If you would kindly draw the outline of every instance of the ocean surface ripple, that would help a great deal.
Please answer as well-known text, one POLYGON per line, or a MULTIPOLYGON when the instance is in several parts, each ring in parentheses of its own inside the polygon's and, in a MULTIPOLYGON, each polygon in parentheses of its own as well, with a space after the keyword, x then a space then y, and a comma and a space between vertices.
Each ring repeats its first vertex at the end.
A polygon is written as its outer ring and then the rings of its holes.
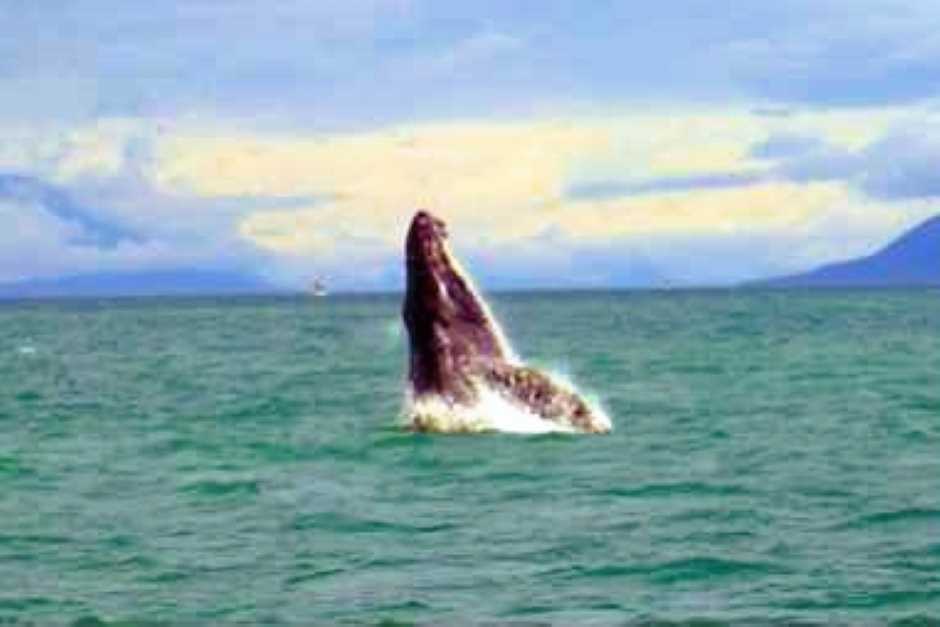
POLYGON ((801 622, 929 624, 940 616, 940 299, 936 290, 852 292, 745 291, 504 294, 492 304, 519 352, 535 365, 564 373, 599 400, 616 423, 612 436, 521 435, 431 436, 398 430, 406 353, 396 297, 83 300, 0 303, 0 582, 0 623, 33 621, 63 624, 237 622, 286 624, 382 622, 457 623, 801 622))

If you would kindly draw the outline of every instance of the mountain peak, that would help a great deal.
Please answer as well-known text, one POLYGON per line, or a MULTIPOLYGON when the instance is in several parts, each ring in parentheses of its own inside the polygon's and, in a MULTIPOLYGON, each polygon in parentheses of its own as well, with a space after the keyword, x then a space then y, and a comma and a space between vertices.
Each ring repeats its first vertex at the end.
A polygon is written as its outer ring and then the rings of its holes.
POLYGON ((940 285, 940 214, 917 225, 875 253, 861 258, 826 265, 810 272, 763 281, 757 284, 778 287, 891 287, 940 285))
POLYGON ((274 287, 257 277, 233 271, 193 268, 179 269, 91 273, 44 279, 36 279, 0 284, 0 299, 61 297, 89 297, 220 294, 256 293, 274 291, 274 287))

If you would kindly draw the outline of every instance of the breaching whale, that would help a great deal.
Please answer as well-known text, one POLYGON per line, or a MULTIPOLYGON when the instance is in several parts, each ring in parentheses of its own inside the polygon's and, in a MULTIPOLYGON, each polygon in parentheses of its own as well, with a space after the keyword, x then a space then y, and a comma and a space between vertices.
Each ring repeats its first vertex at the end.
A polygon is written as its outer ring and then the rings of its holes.
POLYGON ((409 338, 410 352, 405 414, 408 428, 418 431, 458 432, 493 431, 608 433, 612 423, 604 412, 588 403, 570 386, 545 373, 523 364, 514 354, 485 302, 448 248, 446 224, 423 209, 417 212, 411 222, 405 242, 406 290, 402 311, 409 338))

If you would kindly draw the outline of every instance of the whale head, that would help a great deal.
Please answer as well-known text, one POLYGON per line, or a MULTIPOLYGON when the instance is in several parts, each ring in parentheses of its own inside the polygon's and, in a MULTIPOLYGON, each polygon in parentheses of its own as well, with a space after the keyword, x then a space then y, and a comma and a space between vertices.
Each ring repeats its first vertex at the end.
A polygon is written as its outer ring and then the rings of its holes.
POLYGON ((449 251, 446 225, 442 220, 423 210, 414 215, 407 234, 405 248, 407 278, 403 315, 410 343, 409 381, 415 395, 435 394, 456 402, 466 400, 472 392, 467 378, 481 362, 507 359, 508 349, 484 302, 478 295, 469 278, 449 251))

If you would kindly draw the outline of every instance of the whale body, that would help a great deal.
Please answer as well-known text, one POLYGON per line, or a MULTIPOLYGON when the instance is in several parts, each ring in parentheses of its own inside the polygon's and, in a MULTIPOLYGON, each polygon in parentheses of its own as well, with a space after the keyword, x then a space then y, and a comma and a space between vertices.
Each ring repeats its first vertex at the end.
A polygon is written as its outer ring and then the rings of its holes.
POLYGON ((540 370, 524 365, 512 350, 486 304, 447 246, 447 228, 442 220, 423 210, 417 212, 411 222, 405 242, 406 290, 402 312, 409 339, 409 356, 406 409, 406 427, 418 431, 459 432, 494 431, 608 433, 612 422, 603 411, 587 402, 568 384, 540 370))

